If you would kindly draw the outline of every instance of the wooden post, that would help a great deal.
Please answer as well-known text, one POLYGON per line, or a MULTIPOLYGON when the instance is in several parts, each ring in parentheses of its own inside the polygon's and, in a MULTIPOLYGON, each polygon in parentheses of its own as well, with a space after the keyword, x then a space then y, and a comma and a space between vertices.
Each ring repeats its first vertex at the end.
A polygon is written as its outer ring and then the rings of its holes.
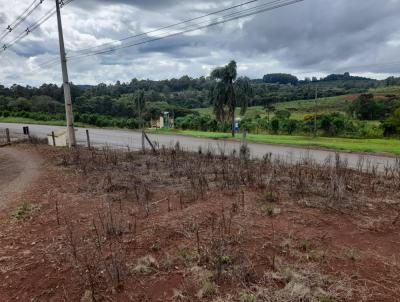
POLYGON ((10 134, 9 130, 10 129, 6 128, 6 137, 7 143, 11 143, 10 134))
POLYGON ((90 140, 89 130, 87 129, 86 129, 87 144, 87 146, 90 151, 91 147, 90 140))
POLYGON ((56 147, 56 144, 54 131, 52 131, 52 137, 53 147, 56 147))
POLYGON ((144 154, 145 152, 145 134, 143 130, 142 132, 142 150, 144 154))
POLYGON ((156 149, 155 147, 145 132, 143 130, 143 134, 145 138, 151 147, 154 153, 156 153, 156 149))

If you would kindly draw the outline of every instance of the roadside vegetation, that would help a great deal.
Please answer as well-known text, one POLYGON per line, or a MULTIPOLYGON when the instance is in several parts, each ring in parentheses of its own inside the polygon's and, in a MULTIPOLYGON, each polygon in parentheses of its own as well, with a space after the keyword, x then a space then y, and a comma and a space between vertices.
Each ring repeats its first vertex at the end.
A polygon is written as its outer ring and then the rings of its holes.
POLYGON ((400 267, 396 257, 399 249, 400 207, 399 203, 400 165, 388 166, 379 174, 376 166, 361 158, 356 169, 348 169, 347 164, 339 155, 327 158, 324 164, 318 165, 310 158, 304 158, 294 164, 267 154, 260 160, 251 160, 246 145, 229 154, 222 149, 216 154, 207 149, 187 154, 177 145, 170 149, 162 146, 152 153, 133 152, 107 149, 59 149, 39 145, 22 147, 40 154, 46 159, 46 170, 39 183, 23 196, 21 200, 30 200, 18 207, 9 219, 4 219, 0 233, 3 245, 0 255, 3 262, 1 273, 3 284, 0 289, 3 300, 12 301, 22 297, 26 300, 64 301, 224 301, 228 302, 257 301, 263 302, 366 301, 395 301, 400 295, 400 267), (371 251, 371 245, 380 247, 371 251))
MULTIPOLYGON (((400 155, 400 140, 393 138, 355 138, 321 137, 290 135, 256 134, 246 134, 246 142, 265 144, 271 144, 293 146, 328 149, 351 152, 382 153, 396 155, 400 155)), ((192 136, 193 137, 215 139, 232 139, 230 134, 222 132, 213 132, 190 130, 168 129, 152 129, 150 133, 166 134, 192 136)), ((236 140, 241 140, 243 136, 238 136, 236 140)))
MULTIPOLYGON (((219 133, 232 133, 235 123, 235 118, 240 117, 240 131, 249 133, 249 139, 256 142, 283 143, 326 147, 344 150, 389 152, 393 154, 392 147, 375 148, 372 141, 358 141, 354 139, 374 139, 389 138, 397 139, 400 135, 400 78, 391 77, 382 81, 352 76, 347 73, 340 75, 332 75, 319 79, 313 78, 300 81, 295 76, 284 74, 268 74, 258 80, 250 80, 237 74, 236 63, 233 61, 227 65, 216 69, 206 78, 193 79, 188 77, 161 81, 139 80, 134 79, 129 83, 118 82, 114 85, 100 84, 96 86, 71 86, 74 100, 75 120, 78 126, 88 126, 136 129, 150 126, 151 119, 157 119, 166 112, 174 118, 174 125, 177 130, 192 131, 211 133, 206 137, 227 137, 219 133), (313 99, 318 91, 318 100, 313 99)), ((0 122, 15 122, 65 125, 62 89, 55 85, 44 84, 38 88, 15 85, 9 88, 0 85, 0 122)), ((395 140, 389 140, 383 145, 393 145, 394 150, 397 146, 395 140)))

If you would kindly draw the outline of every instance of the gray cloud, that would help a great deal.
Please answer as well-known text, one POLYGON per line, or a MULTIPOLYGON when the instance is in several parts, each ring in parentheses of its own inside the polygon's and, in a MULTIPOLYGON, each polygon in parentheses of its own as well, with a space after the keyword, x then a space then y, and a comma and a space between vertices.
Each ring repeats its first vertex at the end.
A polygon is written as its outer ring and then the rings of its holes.
MULTIPOLYGON (((381 78, 393 74, 400 74, 400 64, 379 64, 383 62, 396 62, 400 48, 400 19, 397 15, 400 10, 400 0, 337 0, 333 1, 319 0, 306 0, 297 4, 196 32, 130 48, 106 55, 87 58, 70 62, 71 81, 78 83, 114 82, 118 80, 127 81, 134 77, 160 79, 168 77, 179 77, 185 74, 192 76, 207 75, 213 67, 227 63, 231 59, 237 59, 240 74, 252 77, 260 77, 267 72, 293 72, 301 77, 315 75, 320 76, 327 73, 348 71, 381 78)), ((63 10, 64 35, 68 54, 74 55, 74 50, 90 47, 174 23, 239 3, 235 1, 153 0, 88 0, 74 2, 63 10)), ((15 47, 0 56, 1 71, 0 83, 9 85, 15 82, 36 85, 46 81, 60 82, 59 65, 44 67, 38 65, 51 59, 57 59, 58 51, 56 24, 55 18, 51 18, 46 24, 15 47)), ((17 16, 27 4, 17 3, 11 11, 8 0, 0 0, 0 27, 17 16)), ((33 21, 37 19, 53 5, 49 1, 31 17, 33 21)), ((262 4, 268 0, 259 0, 262 4)))

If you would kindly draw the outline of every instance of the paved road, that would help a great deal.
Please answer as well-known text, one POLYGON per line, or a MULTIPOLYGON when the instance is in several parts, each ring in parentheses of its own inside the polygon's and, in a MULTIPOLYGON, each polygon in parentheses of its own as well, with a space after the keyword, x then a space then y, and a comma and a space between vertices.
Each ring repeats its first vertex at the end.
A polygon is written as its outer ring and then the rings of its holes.
MULTIPOLYGON (((294 162, 298 160, 311 157, 322 164, 328 158, 334 158, 336 152, 330 151, 275 145, 249 143, 248 145, 252 156, 260 158, 270 152, 274 157, 279 157, 294 162)), ((178 140, 181 147, 187 150, 193 151, 197 151, 200 147, 204 150, 210 149, 217 153, 223 150, 227 154, 240 148, 240 142, 218 140, 204 139, 182 136, 154 134, 149 134, 150 140, 158 142, 159 146, 174 146, 178 140)), ((89 128, 91 140, 93 146, 110 146, 115 147, 137 149, 141 149, 141 133, 133 131, 123 130, 93 129, 89 128)), ((376 165, 381 172, 386 165, 394 166, 396 163, 396 158, 377 155, 361 155, 353 153, 340 152, 341 157, 348 161, 348 165, 353 168, 356 168, 361 156, 366 164, 376 165)), ((29 125, 30 134, 40 137, 46 137, 48 133, 63 127, 36 125, 29 125)), ((0 123, 0 128, 9 128, 11 132, 16 131, 21 132, 24 125, 20 124, 0 123)), ((77 128, 77 139, 79 143, 84 144, 86 140, 86 136, 85 129, 77 128)))

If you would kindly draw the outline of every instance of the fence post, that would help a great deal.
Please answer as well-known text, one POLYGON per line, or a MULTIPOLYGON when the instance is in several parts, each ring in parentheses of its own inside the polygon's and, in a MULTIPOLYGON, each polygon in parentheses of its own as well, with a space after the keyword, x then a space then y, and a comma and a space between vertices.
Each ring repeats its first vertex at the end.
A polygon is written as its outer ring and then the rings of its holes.
POLYGON ((142 150, 144 154, 145 152, 145 134, 143 129, 142 134, 142 150))
POLYGON ((52 131, 52 137, 53 147, 56 147, 56 144, 54 131, 52 131))
POLYGON ((10 135, 9 128, 6 128, 6 135, 7 143, 11 143, 10 135))
POLYGON ((143 131, 144 136, 147 141, 151 147, 154 153, 155 153, 157 152, 154 145, 153 144, 145 132, 143 131))
POLYGON ((90 130, 86 129, 86 134, 87 142, 87 146, 89 150, 91 149, 90 138, 89 131, 90 130))

